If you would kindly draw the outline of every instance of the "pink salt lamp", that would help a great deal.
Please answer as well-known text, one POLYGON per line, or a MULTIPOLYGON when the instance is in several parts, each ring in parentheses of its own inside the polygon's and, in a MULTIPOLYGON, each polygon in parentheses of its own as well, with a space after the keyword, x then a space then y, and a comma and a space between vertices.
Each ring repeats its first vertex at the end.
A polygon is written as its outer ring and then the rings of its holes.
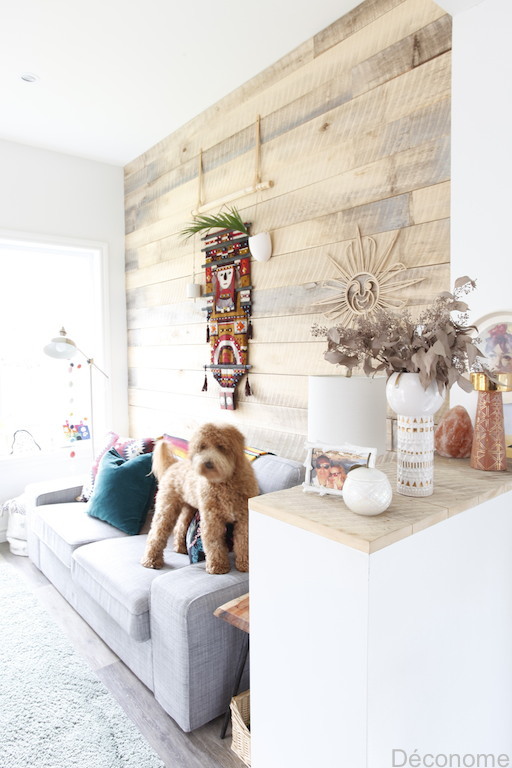
POLYGON ((473 426, 469 415, 467 411, 463 406, 457 405, 449 410, 440 421, 435 432, 435 449, 440 456, 452 458, 466 458, 470 456, 471 452, 473 437, 473 426))

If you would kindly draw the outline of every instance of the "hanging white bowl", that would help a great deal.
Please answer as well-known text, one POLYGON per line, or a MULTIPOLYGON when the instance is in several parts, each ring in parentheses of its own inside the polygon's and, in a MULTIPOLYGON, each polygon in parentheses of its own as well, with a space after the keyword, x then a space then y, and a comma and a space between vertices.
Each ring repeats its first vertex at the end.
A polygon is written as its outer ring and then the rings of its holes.
POLYGON ((272 244, 270 234, 269 232, 262 232, 249 237, 248 240, 249 249, 254 259, 260 262, 266 262, 271 258, 272 252, 272 244))

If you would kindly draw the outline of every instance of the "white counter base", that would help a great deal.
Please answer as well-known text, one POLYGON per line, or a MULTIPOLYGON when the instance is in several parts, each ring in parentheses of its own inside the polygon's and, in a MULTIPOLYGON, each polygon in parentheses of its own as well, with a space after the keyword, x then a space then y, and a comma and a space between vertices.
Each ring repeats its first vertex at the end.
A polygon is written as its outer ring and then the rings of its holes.
MULTIPOLYGON (((478 754, 509 755, 512 766, 512 495, 509 491, 370 554, 264 514, 253 499, 250 512, 251 604, 251 732, 253 768, 314 768, 320 766, 347 768, 392 768, 406 764, 404 754, 478 754)), ((310 495, 302 495, 305 506, 310 495)))

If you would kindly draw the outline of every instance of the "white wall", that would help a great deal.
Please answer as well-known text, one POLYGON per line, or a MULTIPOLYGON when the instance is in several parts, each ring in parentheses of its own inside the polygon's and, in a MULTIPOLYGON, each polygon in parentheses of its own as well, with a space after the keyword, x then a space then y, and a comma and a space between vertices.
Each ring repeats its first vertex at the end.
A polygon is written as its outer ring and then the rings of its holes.
POLYGON ((512 111, 510 101, 510 85, 512 78, 512 61, 510 57, 510 31, 512 27, 512 3, 508 0, 487 0, 454 16, 453 36, 452 153, 452 228, 451 261, 452 275, 469 274, 477 279, 477 290, 471 298, 471 307, 475 319, 487 313, 502 309, 512 310, 512 301, 509 283, 511 256, 507 233, 512 201, 512 111))
MULTIPOLYGON (((124 266, 124 225, 123 172, 122 168, 0 140, 0 230, 52 237, 106 243, 108 251, 108 273, 110 316, 107 320, 107 337, 108 367, 112 392, 112 414, 110 427, 123 434, 127 434, 127 353, 124 266)), ((0 462, 0 502, 21 492, 26 483, 38 478, 40 471, 30 459, 23 462, 0 462)), ((44 473, 48 478, 80 470, 77 462, 69 462, 69 450, 64 450, 61 461, 57 456, 49 468, 44 461, 44 473)))
MULTIPOLYGON (((477 280, 477 290, 469 296, 472 322, 491 312, 503 310, 512 311, 510 283, 512 257, 507 232, 512 210, 512 111, 510 101, 510 84, 512 80, 512 61, 510 57, 510 31, 512 27, 512 3, 508 0, 484 0, 455 14, 453 21, 452 161, 451 278, 467 274, 477 280)), ((473 412, 475 396, 466 396, 458 387, 453 387, 451 397, 452 405, 459 402, 473 412)), ((438 2, 450 12, 449 0, 438 2)))

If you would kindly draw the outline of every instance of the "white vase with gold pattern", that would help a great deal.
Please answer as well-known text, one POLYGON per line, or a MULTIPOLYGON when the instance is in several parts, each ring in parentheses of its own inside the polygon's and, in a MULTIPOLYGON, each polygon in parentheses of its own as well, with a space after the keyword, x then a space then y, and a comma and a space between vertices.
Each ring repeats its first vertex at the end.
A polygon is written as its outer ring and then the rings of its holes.
POLYGON ((419 497, 433 494, 434 464, 434 414, 443 405, 444 393, 440 393, 436 381, 431 382, 427 389, 423 388, 417 373, 398 372, 391 375, 388 380, 386 390, 387 402, 397 415, 397 491, 402 495, 419 497))

